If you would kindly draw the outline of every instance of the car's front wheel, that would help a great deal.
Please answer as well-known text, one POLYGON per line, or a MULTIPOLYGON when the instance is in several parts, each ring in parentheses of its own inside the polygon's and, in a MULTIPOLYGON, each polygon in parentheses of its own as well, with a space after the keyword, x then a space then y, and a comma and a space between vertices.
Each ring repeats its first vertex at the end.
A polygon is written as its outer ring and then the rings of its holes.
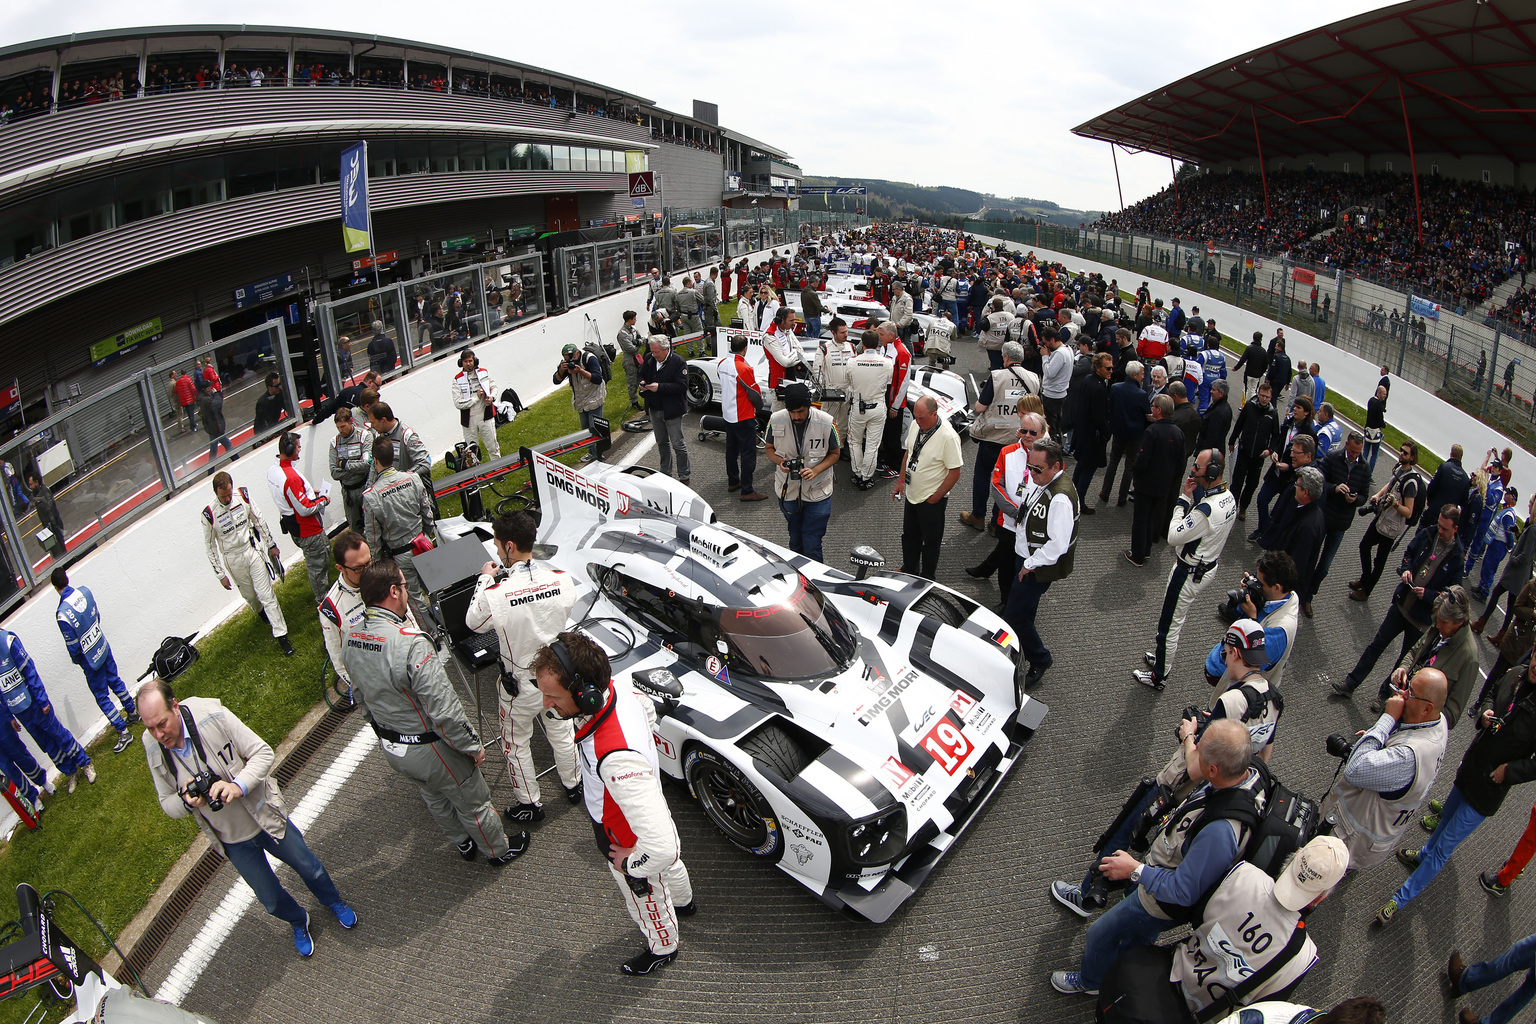
POLYGON ((697 367, 688 367, 686 373, 686 396, 690 408, 697 411, 708 405, 714 399, 713 386, 705 372, 697 367))
POLYGON ((774 812, 758 788, 736 767, 715 751, 704 747, 694 747, 685 756, 685 776, 691 790, 710 819, 732 843, 757 856, 776 860, 782 855, 784 846, 782 831, 774 812))

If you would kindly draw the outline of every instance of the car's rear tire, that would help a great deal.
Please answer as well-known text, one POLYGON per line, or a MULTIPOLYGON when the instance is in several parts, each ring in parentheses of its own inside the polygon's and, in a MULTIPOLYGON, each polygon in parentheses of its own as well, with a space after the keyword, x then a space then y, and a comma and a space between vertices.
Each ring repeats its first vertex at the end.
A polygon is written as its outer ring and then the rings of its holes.
POLYGON ((686 396, 689 407, 696 411, 703 408, 712 402, 714 398, 713 386, 705 372, 698 367, 691 366, 686 369, 686 396))
POLYGON ((738 745, 742 750, 762 761, 777 774, 787 781, 795 779, 812 760, 794 740, 788 732, 776 725, 769 724, 740 741, 738 745))
POLYGON ((724 757, 707 747, 695 746, 688 751, 684 760, 684 774, 691 791, 709 818, 733 844, 759 857, 776 861, 782 856, 784 848, 783 834, 776 815, 758 788, 724 757))

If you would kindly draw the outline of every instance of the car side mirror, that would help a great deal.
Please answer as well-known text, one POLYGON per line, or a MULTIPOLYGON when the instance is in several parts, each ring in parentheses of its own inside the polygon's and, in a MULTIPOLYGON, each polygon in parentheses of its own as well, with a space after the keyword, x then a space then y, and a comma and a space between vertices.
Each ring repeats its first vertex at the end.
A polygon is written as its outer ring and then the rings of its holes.
POLYGON ((850 564, 856 567, 856 574, 855 579, 860 580, 864 579, 868 570, 882 568, 885 564, 885 559, 876 549, 868 545, 858 545, 851 552, 849 558, 850 564))
POLYGON ((669 700, 674 702, 681 698, 683 691, 681 683, 671 671, 666 669, 652 669, 633 673, 632 680, 636 689, 658 700, 669 700))

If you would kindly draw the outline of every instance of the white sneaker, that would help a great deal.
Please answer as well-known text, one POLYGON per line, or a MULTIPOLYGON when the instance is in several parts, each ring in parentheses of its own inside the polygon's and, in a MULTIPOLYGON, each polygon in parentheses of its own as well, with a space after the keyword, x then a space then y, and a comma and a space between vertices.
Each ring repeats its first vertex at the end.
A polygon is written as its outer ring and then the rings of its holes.
POLYGON ((1086 988, 1079 972, 1055 971, 1050 975, 1050 983, 1055 990, 1063 994, 1078 994, 1094 996, 1099 994, 1099 990, 1086 988))
POLYGON ((67 776, 67 793, 72 794, 75 792, 77 783, 77 774, 71 774, 67 776))
POLYGON ((86 764, 83 769, 83 773, 86 780, 89 784, 94 784, 97 780, 97 774, 93 764, 86 764))

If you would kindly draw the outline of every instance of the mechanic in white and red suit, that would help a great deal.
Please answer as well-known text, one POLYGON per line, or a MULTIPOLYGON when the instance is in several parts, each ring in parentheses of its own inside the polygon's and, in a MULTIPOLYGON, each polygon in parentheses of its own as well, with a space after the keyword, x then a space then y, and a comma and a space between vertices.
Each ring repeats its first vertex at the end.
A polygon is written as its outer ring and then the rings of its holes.
POLYGON ((654 739, 654 710, 628 687, 614 686, 608 655, 592 640, 580 632, 566 631, 537 653, 532 666, 548 713, 573 722, 586 806, 599 847, 611 862, 610 869, 631 916, 646 938, 647 949, 621 965, 625 974, 645 975, 673 961, 678 951, 678 916, 692 916, 696 910, 690 879, 681 858, 679 837, 663 794, 654 739))

